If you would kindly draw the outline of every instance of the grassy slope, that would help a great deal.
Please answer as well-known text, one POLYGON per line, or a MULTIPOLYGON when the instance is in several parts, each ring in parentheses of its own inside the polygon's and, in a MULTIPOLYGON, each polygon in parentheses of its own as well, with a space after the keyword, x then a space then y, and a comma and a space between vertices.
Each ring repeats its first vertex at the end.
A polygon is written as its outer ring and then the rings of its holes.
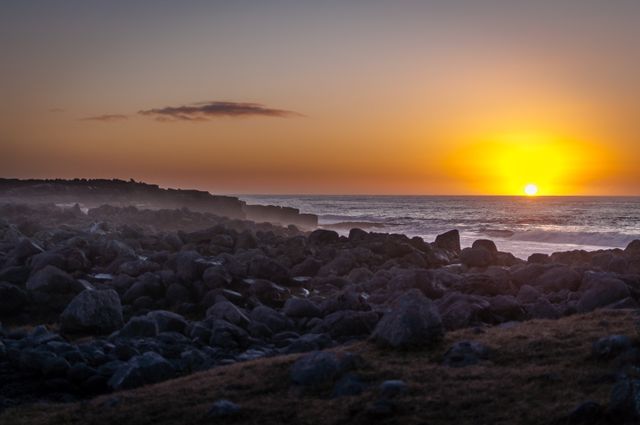
POLYGON ((512 328, 488 328, 484 334, 467 329, 449 333, 439 346, 427 351, 401 353, 377 349, 363 341, 338 349, 361 354, 368 365, 360 373, 372 388, 359 396, 329 399, 329 391, 304 395, 289 385, 288 369, 298 354, 231 365, 143 388, 99 397, 87 402, 63 405, 32 405, 7 410, 0 417, 0 424, 114 424, 118 425, 152 423, 157 425, 178 423, 189 424, 234 423, 243 424, 276 423, 314 424, 389 423, 420 424, 544 424, 567 413, 579 403, 588 400, 606 403, 612 384, 606 379, 612 370, 611 364, 597 362, 590 358, 591 343, 599 337, 616 333, 635 337, 634 321, 638 312, 620 310, 597 312, 565 318, 556 321, 540 320, 527 322, 512 328), (492 360, 480 365, 457 369, 443 367, 439 363, 448 345, 463 338, 481 341, 495 349, 492 360), (364 412, 365 405, 376 399, 377 386, 385 379, 404 379, 409 385, 410 393, 397 399, 401 410, 389 418, 372 418, 364 412), (240 404, 244 410, 238 418, 224 420, 207 418, 206 414, 211 402, 219 398, 227 398, 240 404), (120 400, 115 406, 111 406, 114 397, 120 400))

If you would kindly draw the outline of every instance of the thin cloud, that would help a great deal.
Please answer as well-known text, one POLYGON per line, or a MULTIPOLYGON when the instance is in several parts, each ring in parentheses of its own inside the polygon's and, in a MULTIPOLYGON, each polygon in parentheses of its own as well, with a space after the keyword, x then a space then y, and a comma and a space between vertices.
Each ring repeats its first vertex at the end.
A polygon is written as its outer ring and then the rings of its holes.
POLYGON ((283 118, 303 116, 297 112, 267 107, 261 104, 255 103, 244 103, 221 101, 212 101, 174 107, 166 107, 139 111, 138 113, 145 116, 150 116, 160 121, 205 121, 220 117, 242 117, 259 116, 283 118))
POLYGON ((119 121, 126 120, 129 118, 125 115, 119 114, 105 114, 103 115, 86 117, 79 120, 84 121, 89 121, 110 122, 114 122, 119 121))
POLYGON ((59 113, 64 112, 66 111, 62 108, 51 108, 50 107, 49 112, 54 113, 59 113))

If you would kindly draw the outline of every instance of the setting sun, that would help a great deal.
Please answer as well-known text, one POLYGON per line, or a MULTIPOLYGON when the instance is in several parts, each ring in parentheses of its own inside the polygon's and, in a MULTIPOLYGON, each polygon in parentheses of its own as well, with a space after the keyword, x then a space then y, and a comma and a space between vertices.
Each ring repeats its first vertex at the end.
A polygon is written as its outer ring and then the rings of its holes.
POLYGON ((538 188, 536 184, 527 184, 524 188, 524 193, 528 196, 533 196, 537 195, 538 191, 538 188))

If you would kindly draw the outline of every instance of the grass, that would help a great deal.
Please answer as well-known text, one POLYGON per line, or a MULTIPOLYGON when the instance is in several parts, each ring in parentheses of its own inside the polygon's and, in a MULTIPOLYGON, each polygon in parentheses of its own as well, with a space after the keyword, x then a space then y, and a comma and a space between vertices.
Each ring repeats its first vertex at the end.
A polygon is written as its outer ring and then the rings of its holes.
POLYGON ((359 373, 370 388, 359 396, 330 399, 330 392, 303 393, 291 387, 288 375, 289 366, 300 355, 290 355, 230 365, 151 386, 102 396, 88 401, 71 404, 36 404, 9 409, 0 415, 0 424, 108 424, 127 425, 152 423, 156 425, 229 423, 240 424, 364 424, 375 423, 431 424, 547 424, 569 412, 581 402, 591 400, 606 404, 612 384, 613 365, 590 358, 591 343, 600 337, 612 334, 624 334, 636 338, 634 323, 638 313, 630 310, 602 311, 556 320, 534 320, 509 328, 488 328, 483 332, 467 329, 448 333, 442 343, 432 349, 415 352, 397 352, 378 349, 364 341, 336 349, 361 354, 366 365, 359 373), (495 350, 489 361, 465 368, 449 368, 441 365, 442 356, 451 343, 466 339, 481 341, 495 350), (366 413, 366 405, 377 399, 377 387, 385 379, 402 379, 409 384, 409 392, 397 399, 398 411, 389 417, 372 417, 366 413), (212 401, 224 397, 241 405, 242 411, 238 417, 222 419, 210 418, 206 415, 212 401))

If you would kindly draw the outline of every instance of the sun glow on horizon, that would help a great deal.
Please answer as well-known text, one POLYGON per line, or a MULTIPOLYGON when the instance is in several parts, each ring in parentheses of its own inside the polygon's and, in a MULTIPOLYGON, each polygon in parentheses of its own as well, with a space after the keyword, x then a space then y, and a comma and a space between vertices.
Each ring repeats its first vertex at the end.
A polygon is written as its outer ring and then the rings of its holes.
POLYGON ((611 163, 609 153, 604 146, 557 135, 541 133, 499 133, 471 143, 467 143, 452 152, 446 165, 448 173, 467 182, 469 189, 479 194, 514 195, 539 196, 542 188, 545 196, 579 195, 588 191, 591 183, 607 172, 607 165, 611 163))
POLYGON ((538 193, 538 187, 536 184, 530 183, 524 187, 524 192, 527 196, 532 197, 537 195, 538 193))

